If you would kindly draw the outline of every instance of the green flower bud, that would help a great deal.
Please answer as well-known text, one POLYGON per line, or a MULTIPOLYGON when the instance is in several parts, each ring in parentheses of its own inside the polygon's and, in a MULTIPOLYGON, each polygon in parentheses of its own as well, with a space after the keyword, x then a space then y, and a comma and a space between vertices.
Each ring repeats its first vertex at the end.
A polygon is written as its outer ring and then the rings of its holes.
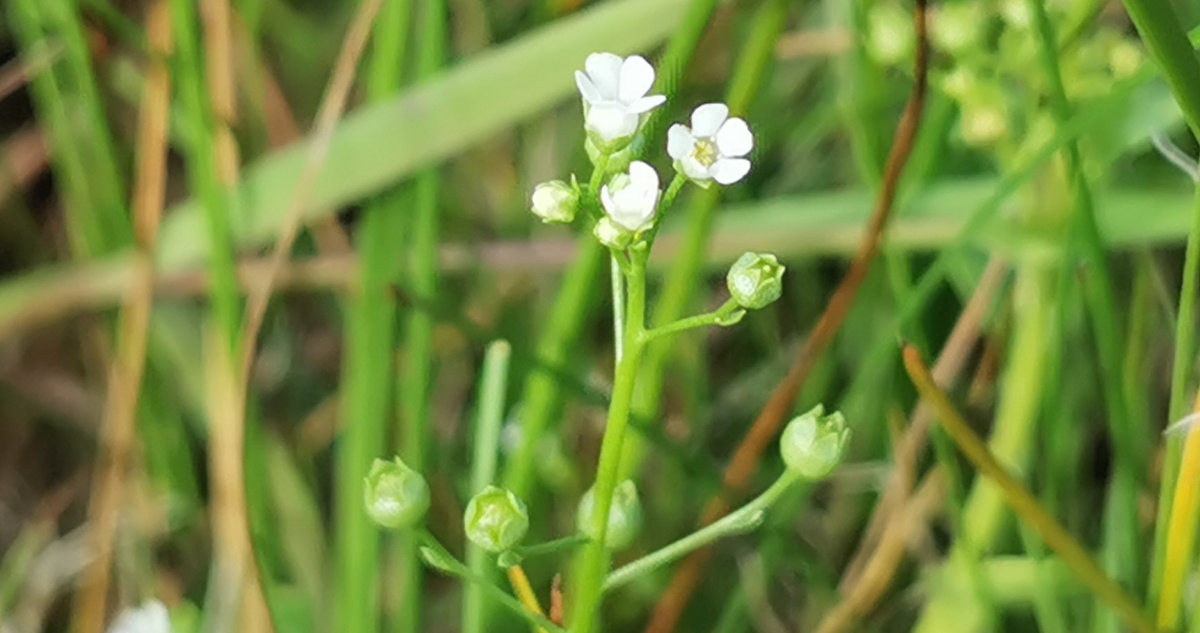
POLYGON ((960 55, 981 47, 988 16, 980 3, 972 2, 951 2, 938 7, 932 18, 929 35, 932 43, 940 50, 951 55, 960 55))
POLYGON ((793 419, 784 430, 780 443, 782 456, 788 468, 794 471, 810 481, 816 481, 824 478, 841 462, 850 434, 843 416, 839 411, 825 416, 823 405, 818 405, 810 411, 793 419))
POLYGON ((509 550, 518 544, 524 537, 529 527, 529 518, 525 504, 513 492, 494 486, 488 486, 473 497, 469 502, 464 513, 464 530, 471 542, 482 549, 495 554, 509 550))
POLYGON ((962 104, 960 131, 963 142, 973 147, 988 147, 1002 139, 1009 131, 1008 113, 1002 98, 998 101, 981 101, 962 104))
POLYGON ((601 244, 608 248, 615 250, 623 250, 629 247, 633 240, 634 233, 618 225, 607 216, 604 216, 597 221, 593 228, 593 234, 601 244))
POLYGON ((741 256, 731 267, 727 276, 727 284, 732 297, 737 304, 746 309, 760 309, 778 300, 782 292, 782 277, 786 268, 780 264, 774 255, 752 253, 748 252, 741 256))
POLYGON ((1002 0, 1000 7, 1000 12, 1007 25, 1015 29, 1028 30, 1032 23, 1032 17, 1027 0, 1002 0))
POLYGON ((569 223, 574 220, 579 206, 579 192, 573 176, 571 185, 559 180, 555 180, 539 184, 535 188, 531 196, 532 212, 545 223, 569 223))
POLYGON ((1128 39, 1121 38, 1112 44, 1108 52, 1108 61, 1110 70, 1114 78, 1118 80, 1129 78, 1140 69, 1145 58, 1144 52, 1139 45, 1128 39))
MULTIPOLYGON (((605 539, 605 547, 612 552, 628 547, 640 532, 642 524, 642 512, 636 486, 632 480, 625 480, 616 487, 609 514, 605 539)), ((594 540, 599 538, 594 529, 595 491, 593 486, 581 497, 577 511, 577 530, 594 540)))
POLYGON ((364 504, 367 512, 376 523, 391 530, 413 526, 424 516, 430 505, 430 495, 428 486, 423 476, 406 465, 398 456, 392 461, 375 459, 364 481, 364 504))
POLYGON ((891 4, 881 4, 872 8, 868 15, 866 50, 869 56, 880 65, 893 66, 908 62, 914 54, 916 40, 912 20, 906 12, 897 5, 891 4))

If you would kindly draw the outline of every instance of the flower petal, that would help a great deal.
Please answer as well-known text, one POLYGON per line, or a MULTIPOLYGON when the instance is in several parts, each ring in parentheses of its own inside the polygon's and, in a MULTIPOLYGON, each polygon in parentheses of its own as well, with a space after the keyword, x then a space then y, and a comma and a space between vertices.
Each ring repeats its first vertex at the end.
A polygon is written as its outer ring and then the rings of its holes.
POLYGON ((708 167, 698 162, 693 153, 690 152, 677 162, 682 166, 684 175, 693 180, 699 181, 710 180, 711 178, 708 167))
POLYGON ((618 93, 617 97, 622 103, 629 104, 646 95, 653 84, 655 75, 653 68, 645 58, 637 55, 633 55, 625 59, 620 68, 618 93))
POLYGON ((642 161, 633 161, 629 167, 629 173, 632 188, 656 191, 659 187, 659 178, 657 172, 648 164, 642 161))
POLYGON ((747 155, 753 148, 753 136, 744 120, 740 118, 731 118, 726 121, 717 132, 716 139, 717 148, 722 156, 729 157, 741 157, 747 155))
POLYGON ((598 135, 602 141, 609 143, 632 136, 636 132, 639 121, 638 115, 629 113, 621 106, 607 103, 594 105, 589 109, 586 121, 586 129, 598 135))
POLYGON ((586 58, 585 68, 589 77, 595 85, 603 100, 616 100, 617 98, 622 59, 613 53, 593 53, 586 58))
POLYGON ((727 118, 729 111, 727 106, 722 103, 710 103, 701 105, 694 110, 692 116, 692 134, 698 138, 710 138, 715 135, 727 118))
POLYGON ((630 112, 641 114, 649 111, 665 103, 666 97, 662 95, 650 95, 652 96, 641 97, 626 106, 630 112))
POLYGON ((722 158, 715 162, 711 167, 710 171, 714 180, 723 185, 728 185, 736 183, 746 176, 750 169, 751 164, 750 161, 742 158, 722 158))
POLYGON ((598 89, 588 76, 584 73, 580 71, 575 71, 575 77, 577 86, 584 100, 591 104, 601 103, 604 100, 598 89))
POLYGON ((613 197, 608 185, 603 185, 600 192, 601 203, 606 212, 611 216, 613 215, 616 207, 613 197))
POLYGON ((687 127, 681 124, 673 124, 668 131, 668 141, 667 150, 670 157, 677 160, 681 159, 693 151, 695 143, 695 140, 687 127))

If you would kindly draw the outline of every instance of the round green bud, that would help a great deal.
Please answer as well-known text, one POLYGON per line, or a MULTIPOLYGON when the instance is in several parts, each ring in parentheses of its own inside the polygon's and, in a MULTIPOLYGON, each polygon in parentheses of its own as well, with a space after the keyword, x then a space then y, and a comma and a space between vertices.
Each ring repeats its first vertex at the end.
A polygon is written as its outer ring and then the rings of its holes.
POLYGON ((780 264, 774 255, 767 254, 745 253, 731 267, 727 276, 727 284, 732 297, 739 306, 746 309, 760 309, 778 300, 782 293, 782 277, 786 268, 780 264))
POLYGON ((554 180, 536 185, 531 197, 531 211, 545 223, 569 223, 573 221, 578 209, 579 194, 578 189, 561 180, 554 180))
POLYGON ((1129 78, 1141 68, 1146 55, 1139 45, 1129 39, 1121 38, 1111 44, 1108 53, 1108 64, 1113 77, 1118 80, 1129 78))
POLYGON ((369 516, 378 524, 388 529, 397 529, 414 526, 424 516, 430 505, 430 494, 428 486, 423 476, 406 465, 398 456, 391 461, 375 459, 364 481, 364 505, 369 516))
POLYGON ((961 111, 960 132, 963 141, 970 146, 983 148, 991 146, 1006 136, 1009 131, 1008 113, 1002 98, 1000 101, 973 101, 963 104, 961 111))
POLYGON ((916 38, 911 18, 901 7, 891 4, 878 4, 869 11, 867 25, 866 51, 873 60, 882 65, 892 66, 907 62, 914 55, 916 38))
POLYGON ((489 485, 473 497, 469 502, 464 513, 464 531, 469 540, 477 546, 489 552, 496 554, 509 550, 518 544, 524 537, 529 527, 529 519, 526 507, 522 500, 509 490, 489 485))
MULTIPOLYGON (((615 490, 608 518, 605 539, 606 550, 616 551, 624 548, 631 544, 641 530, 643 515, 636 486, 632 480, 626 480, 617 485, 615 490)), ((593 486, 581 497, 577 510, 577 530, 595 541, 600 536, 595 529, 595 491, 593 486)))
POLYGON ((984 32, 988 17, 985 8, 978 2, 951 2, 938 7, 931 17, 930 32, 930 40, 938 49, 951 55, 959 55, 982 48, 984 32))
POLYGON ((780 443, 782 457, 788 468, 812 482, 825 478, 841 461, 848 442, 850 433, 843 416, 839 411, 825 416, 823 405, 818 405, 810 411, 793 419, 786 427, 782 435, 780 443))

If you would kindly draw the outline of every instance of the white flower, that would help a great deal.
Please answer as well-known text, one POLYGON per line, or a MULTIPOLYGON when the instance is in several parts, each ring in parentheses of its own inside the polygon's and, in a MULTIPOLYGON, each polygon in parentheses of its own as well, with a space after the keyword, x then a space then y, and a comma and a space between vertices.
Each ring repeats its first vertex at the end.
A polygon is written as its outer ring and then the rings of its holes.
POLYGON ((127 608, 122 611, 108 629, 106 633, 170 633, 171 627, 168 611, 162 603, 156 600, 152 600, 137 608, 127 608))
POLYGON ((641 161, 635 161, 630 164, 628 175, 620 174, 613 178, 610 184, 601 188, 601 202, 606 212, 613 223, 628 231, 637 232, 647 229, 652 225, 661 193, 658 175, 650 165, 641 161))
POLYGON ((640 122, 640 116, 665 102, 665 95, 646 96, 654 82, 655 74, 653 68, 643 57, 635 55, 623 59, 613 53, 595 53, 588 56, 585 62, 586 72, 575 71, 576 83, 583 98, 587 130, 597 136, 602 143, 609 144, 630 137, 635 133, 640 122))
POLYGON ((578 195, 573 187, 560 180, 556 180, 538 184, 531 195, 532 212, 545 223, 568 223, 574 220, 578 205, 578 195))
POLYGON ((721 103, 703 104, 694 110, 691 120, 692 128, 677 123, 668 130, 668 154, 674 159, 676 169, 697 183, 704 185, 713 180, 723 185, 732 184, 742 179, 750 170, 750 161, 744 158, 753 148, 753 137, 745 121, 739 118, 728 118, 729 111, 727 106, 721 103))

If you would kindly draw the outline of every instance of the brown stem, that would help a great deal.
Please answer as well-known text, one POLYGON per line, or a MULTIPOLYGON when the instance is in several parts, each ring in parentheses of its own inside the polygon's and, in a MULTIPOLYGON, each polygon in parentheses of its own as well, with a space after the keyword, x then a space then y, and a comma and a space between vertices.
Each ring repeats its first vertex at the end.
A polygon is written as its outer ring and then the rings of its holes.
POLYGON ((126 291, 117 329, 116 352, 111 363, 97 458, 95 462, 95 487, 89 502, 89 540, 94 557, 84 573, 74 612, 74 630, 83 633, 97 633, 102 629, 109 589, 114 545, 132 458, 137 447, 136 418, 145 366, 148 331, 154 295, 153 253, 159 218, 163 210, 166 175, 167 119, 170 103, 170 73, 165 63, 171 47, 171 26, 167 0, 159 0, 150 6, 147 21, 149 44, 157 55, 148 72, 146 90, 142 100, 138 136, 138 159, 132 205, 138 249, 133 268, 133 278, 126 291))

